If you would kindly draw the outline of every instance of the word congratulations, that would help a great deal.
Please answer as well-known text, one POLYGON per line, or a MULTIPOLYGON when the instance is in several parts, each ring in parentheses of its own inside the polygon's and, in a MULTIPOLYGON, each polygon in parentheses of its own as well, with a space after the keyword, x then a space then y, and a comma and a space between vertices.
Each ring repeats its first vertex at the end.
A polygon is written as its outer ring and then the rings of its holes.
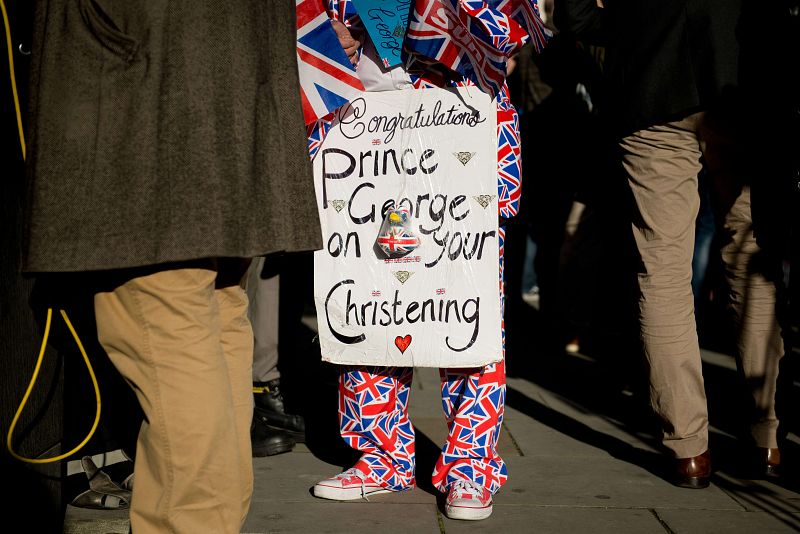
POLYGON ((367 114, 367 104, 364 98, 358 98, 340 108, 337 114, 342 134, 349 139, 356 139, 366 132, 373 134, 380 133, 385 134, 384 142, 389 143, 395 136, 398 130, 411 130, 427 128, 434 126, 465 125, 469 127, 473 127, 486 121, 478 112, 460 104, 455 104, 443 111, 442 100, 437 100, 432 110, 427 110, 422 102, 416 110, 407 115, 399 112, 395 115, 374 115, 366 122, 361 119, 367 114))

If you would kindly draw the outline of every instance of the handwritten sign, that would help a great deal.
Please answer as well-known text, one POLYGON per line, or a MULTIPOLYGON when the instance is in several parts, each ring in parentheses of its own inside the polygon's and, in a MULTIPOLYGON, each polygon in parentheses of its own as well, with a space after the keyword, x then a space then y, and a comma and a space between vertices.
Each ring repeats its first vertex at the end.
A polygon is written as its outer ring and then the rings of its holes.
POLYGON ((315 298, 323 360, 342 364, 391 366, 476 367, 502 359, 496 160, 496 116, 491 98, 474 88, 407 90, 366 93, 340 109, 314 161, 315 186, 322 227, 324 247, 315 253, 315 298), (390 258, 375 244, 386 212, 400 208, 410 214, 410 229, 419 239, 419 246, 401 257, 390 258))
POLYGON ((401 63, 401 53, 407 27, 411 0, 352 0, 361 19, 380 57, 383 66, 387 68, 392 67, 401 63))

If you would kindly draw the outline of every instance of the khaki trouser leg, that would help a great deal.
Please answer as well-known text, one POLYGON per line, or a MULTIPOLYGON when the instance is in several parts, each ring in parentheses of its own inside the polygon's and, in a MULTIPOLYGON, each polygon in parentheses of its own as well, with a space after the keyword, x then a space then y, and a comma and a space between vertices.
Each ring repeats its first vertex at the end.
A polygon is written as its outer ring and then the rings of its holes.
POLYGON ((635 214, 632 227, 641 262, 638 278, 640 293, 640 333, 646 358, 649 365, 651 401, 653 408, 662 421, 664 431, 663 442, 679 459, 699 455, 708 448, 708 417, 694 313, 694 305, 691 284, 695 221, 699 207, 698 180, 701 153, 695 126, 696 115, 684 120, 639 131, 622 140, 623 160, 635 202, 635 214))
POLYGON ((775 410, 775 396, 779 362, 784 350, 775 311, 776 291, 775 284, 767 280, 758 264, 760 251, 753 236, 750 214, 749 189, 744 189, 726 218, 724 227, 730 240, 723 246, 722 253, 726 278, 731 289, 730 304, 737 327, 737 346, 739 354, 739 364, 752 396, 754 411, 751 423, 751 433, 757 447, 778 448, 777 437, 778 421, 775 410))
POLYGON ((253 335, 250 322, 247 316, 248 302, 246 295, 240 286, 237 285, 215 290, 219 305, 221 326, 221 341, 229 372, 233 398, 234 413, 239 449, 239 469, 243 479, 241 511, 241 523, 243 524, 248 514, 253 488, 253 469, 250 430, 253 414, 252 375, 253 343, 253 335))
POLYGON ((246 299, 241 288, 215 289, 216 270, 200 268, 182 268, 163 271, 132 279, 110 292, 98 293, 95 298, 99 339, 117 368, 135 390, 146 416, 137 446, 131 516, 132 529, 135 534, 212 532, 219 533, 239 533, 252 490, 252 468, 249 464, 250 360, 252 352, 252 333, 246 326, 246 299), (243 360, 232 366, 231 361, 237 358, 243 360))
POLYGON ((702 144, 709 174, 715 195, 722 245, 721 251, 726 281, 729 288, 729 306, 737 332, 738 362, 749 388, 755 413, 747 414, 751 422, 751 433, 756 446, 773 448, 778 447, 777 438, 778 420, 775 411, 775 396, 779 362, 785 351, 776 315, 776 283, 781 276, 779 260, 760 249, 756 242, 753 232, 749 186, 743 184, 741 169, 746 168, 742 159, 741 148, 709 119, 700 129, 702 144))
POLYGON ((757 246, 753 235, 749 188, 744 185, 741 147, 727 129, 707 114, 698 113, 683 120, 637 132, 623 140, 624 162, 634 196, 638 216, 634 222, 634 233, 642 260, 642 270, 639 276, 641 330, 644 347, 651 369, 651 397, 655 410, 665 423, 664 444, 679 457, 696 456, 707 448, 707 413, 690 291, 693 232, 698 205, 696 176, 700 169, 699 158, 702 152, 713 188, 715 209, 722 239, 722 255, 730 296, 729 302, 737 328, 737 344, 740 369, 747 380, 755 409, 751 430, 756 446, 777 448, 775 402, 776 382, 779 362, 784 350, 775 311, 776 293, 779 265, 757 246))

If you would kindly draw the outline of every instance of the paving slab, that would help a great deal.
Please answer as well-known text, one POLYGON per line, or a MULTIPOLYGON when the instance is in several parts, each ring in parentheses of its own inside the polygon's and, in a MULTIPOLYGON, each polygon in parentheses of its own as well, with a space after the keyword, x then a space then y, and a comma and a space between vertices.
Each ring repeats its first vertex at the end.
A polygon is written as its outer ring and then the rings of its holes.
POLYGON ((556 463, 550 457, 525 457, 507 458, 509 480, 496 497, 496 502, 504 504, 531 505, 553 505, 583 507, 603 506, 613 508, 649 508, 710 509, 744 511, 744 507, 723 490, 713 484, 705 490, 690 490, 676 487, 638 466, 609 457, 604 462, 594 458, 562 457, 556 463))
POLYGON ((414 370, 413 383, 416 388, 437 392, 440 391, 440 377, 438 368, 424 367, 416 367, 414 370))
POLYGON ((605 448, 626 448, 630 446, 628 443, 583 423, 573 420, 564 420, 560 429, 554 428, 527 415, 513 408, 506 406, 503 428, 513 440, 519 455, 528 456, 562 455, 575 456, 602 457, 609 455, 605 448))
MULTIPOLYGON (((509 534, 590 532, 594 534, 701 534, 723 532, 735 534, 800 532, 800 493, 766 481, 740 479, 725 472, 716 472, 710 488, 701 491, 676 488, 664 480, 657 470, 663 459, 652 446, 653 436, 641 434, 614 418, 612 411, 594 413, 591 407, 528 380, 509 378, 509 401, 498 448, 509 468, 509 481, 494 498, 494 515, 484 522, 451 521, 442 515, 442 495, 430 487, 430 472, 447 433, 442 412, 437 369, 415 369, 410 411, 417 433, 418 488, 409 492, 375 495, 368 501, 338 502, 315 499, 310 491, 317 480, 337 474, 343 467, 318 458, 304 445, 299 443, 291 453, 253 460, 255 480, 253 503, 242 533, 451 534, 486 532, 509 534)), ((73 509, 67 515, 64 534, 127 534, 129 522, 126 511, 109 512, 73 509)))
POLYGON ((358 533, 365 532, 385 534, 432 533, 440 533, 437 510, 435 504, 395 504, 372 502, 344 502, 320 501, 311 506, 307 504, 294 502, 277 504, 273 506, 259 506, 252 509, 241 531, 248 534, 307 533, 321 534, 328 533, 358 533))
MULTIPOLYGON (((63 534, 128 534, 130 530, 130 522, 128 510, 96 510, 76 507, 69 505, 66 508, 63 530, 63 534)), ((17 532, 24 532, 23 528, 17 532)))
MULTIPOLYGON (((614 416, 594 412, 588 407, 524 380, 509 380, 507 395, 507 409, 514 421, 526 418, 537 421, 550 428, 587 442, 603 445, 609 440, 631 445, 648 450, 655 451, 654 445, 660 438, 642 430, 634 428, 614 416)), ((539 449, 558 451, 557 447, 549 446, 545 443, 539 449)), ((522 451, 527 454, 524 446, 522 451)))
POLYGON ((766 512, 727 512, 710 510, 663 510, 659 509, 655 511, 674 534, 703 534, 714 533, 737 534, 784 534, 800 532, 800 515, 794 514, 774 514, 766 512))
POLYGON ((765 480, 747 480, 737 479, 724 473, 716 473, 713 479, 715 484, 737 501, 746 511, 759 512, 763 511, 771 513, 800 513, 800 495, 790 490, 765 480))
POLYGON ((663 527, 651 510, 629 510, 594 508, 540 507, 527 507, 495 505, 492 516, 487 520, 476 522, 469 522, 444 519, 443 524, 445 534, 494 533, 526 534, 530 533, 553 534, 571 534, 589 532, 593 534, 666 534, 663 527))

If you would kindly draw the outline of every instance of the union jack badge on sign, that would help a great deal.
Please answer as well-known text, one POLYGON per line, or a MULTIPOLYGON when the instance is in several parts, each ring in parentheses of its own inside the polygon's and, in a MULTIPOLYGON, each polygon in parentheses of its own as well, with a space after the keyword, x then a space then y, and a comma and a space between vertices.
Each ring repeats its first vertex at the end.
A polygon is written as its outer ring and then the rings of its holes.
POLYGON ((393 258, 405 256, 419 246, 419 238, 401 226, 391 226, 386 233, 378 237, 377 241, 379 246, 387 256, 393 258))

